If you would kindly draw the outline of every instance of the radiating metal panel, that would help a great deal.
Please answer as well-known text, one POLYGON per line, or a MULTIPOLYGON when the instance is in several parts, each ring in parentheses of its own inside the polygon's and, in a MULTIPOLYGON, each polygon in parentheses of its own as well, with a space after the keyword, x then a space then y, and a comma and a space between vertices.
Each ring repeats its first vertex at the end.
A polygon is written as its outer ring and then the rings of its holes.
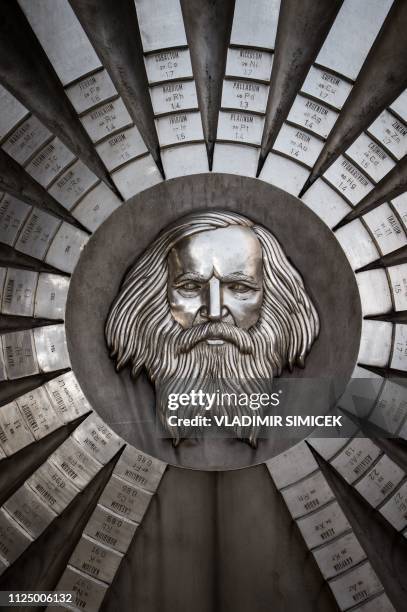
POLYGON ((202 128, 201 117, 200 112, 190 112, 188 113, 179 113, 159 118, 155 120, 160 146, 179 144, 183 142, 204 140, 202 128))
POLYGON ((112 174, 112 178, 116 186, 122 195, 126 200, 136 194, 162 181, 161 175, 151 155, 147 155, 126 165, 112 174))
POLYGON ((345 535, 333 542, 313 552, 313 554, 323 576, 327 580, 337 575, 359 563, 366 558, 366 554, 357 539, 353 532, 345 535))
POLYGON ((264 124, 264 118, 260 116, 249 113, 245 113, 236 111, 220 111, 219 116, 217 136, 218 140, 235 141, 260 146, 262 133, 264 124))
POLYGON ((407 89, 401 94, 400 94, 396 100, 390 105, 391 110, 393 110, 403 121, 407 122, 407 89))
POLYGON ((35 351, 33 330, 24 330, 26 331, 9 332, 1 336, 3 349, 4 360, 6 368, 7 377, 11 380, 39 373, 37 358, 35 351))
POLYGON ((340 243, 353 269, 358 269, 374 261, 379 258, 379 253, 375 246, 372 238, 360 220, 356 219, 335 232, 336 237, 340 243))
POLYGON ((353 204, 357 204, 362 199, 372 190, 373 185, 367 177, 347 159, 340 155, 337 160, 329 167, 323 177, 329 182, 353 204))
POLYGON ((3 290, 3 294, 1 304, 1 311, 3 314, 32 317, 34 312, 34 299, 39 273, 28 270, 8 268, 3 290))
POLYGON ((406 391, 405 387, 396 383, 389 379, 386 379, 381 392, 377 403, 368 420, 390 434, 395 434, 403 422, 407 415, 407 404, 406 391))
POLYGON ((75 159, 75 155, 56 137, 51 142, 43 147, 26 166, 26 171, 38 182, 44 187, 48 187, 53 180, 75 159))
MULTIPOLYGON (((349 439, 345 437, 335 438, 309 438, 308 441, 309 443, 324 459, 329 460, 337 453, 348 443, 349 439)), ((350 436, 351 434, 356 432, 358 428, 354 424, 354 432, 351 432, 350 436)))
POLYGON ((383 590, 383 587, 372 567, 370 563, 366 562, 348 573, 329 582, 330 587, 338 604, 340 610, 346 610, 351 607, 368 599, 375 594, 383 590))
POLYGON ((49 395, 54 408, 61 416, 64 423, 68 423, 92 410, 91 406, 85 397, 73 372, 69 372, 49 381, 44 385, 49 395))
POLYGON ((312 66, 309 71, 307 76, 301 88, 302 92, 310 95, 320 100, 322 103, 325 102, 340 110, 344 104, 353 86, 349 82, 338 75, 334 74, 327 70, 324 70, 316 66, 312 66))
POLYGON ((42 210, 35 208, 28 217, 20 233, 17 241, 15 245, 16 250, 20 251, 30 256, 41 260, 43 259, 51 241, 61 223, 59 219, 42 210))
POLYGON ((393 0, 360 0, 356 3, 351 0, 345 0, 318 56, 316 62, 354 80, 357 76, 392 4, 393 0))
POLYGON ((322 179, 317 179, 305 193, 302 197, 302 201, 312 210, 331 228, 337 225, 352 209, 347 202, 322 179))
POLYGON ((81 122, 90 137, 94 143, 98 142, 104 138, 109 136, 113 133, 123 129, 132 125, 133 121, 121 97, 116 99, 98 107, 81 117, 81 122))
POLYGON ((0 242, 13 246, 19 232, 32 208, 32 207, 13 196, 6 193, 0 202, 0 242))
POLYGON ((117 134, 97 145, 96 150, 107 168, 110 171, 143 154, 147 153, 147 148, 137 127, 133 126, 117 134))
POLYGON ((309 171, 301 165, 296 162, 274 153, 269 153, 264 164, 259 178, 280 188, 297 197, 309 175, 309 171))
POLYGON ((39 387, 17 398, 16 402, 21 412, 24 417, 28 427, 36 440, 39 440, 50 433, 63 425, 63 421, 56 412, 53 407, 47 393, 43 387, 39 387))
POLYGON ((394 343, 390 367, 398 370, 407 371, 407 325, 403 324, 395 324, 395 330, 394 343))
POLYGON ((295 100, 287 119, 296 124, 304 127, 322 137, 326 139, 336 121, 338 116, 337 112, 320 103, 300 95, 298 95, 295 100))
POLYGON ((136 7, 140 31, 144 52, 148 52, 160 49, 165 49, 180 46, 187 46, 187 42, 181 8, 180 0, 135 0, 136 7))
POLYGON ((312 476, 282 491, 282 495, 293 518, 297 518, 310 513, 334 499, 334 495, 331 489, 321 471, 318 471, 312 476))
POLYGON ((49 456, 48 460, 62 472, 77 489, 83 490, 96 475, 102 467, 101 463, 92 458, 74 438, 71 436, 49 456))
POLYGON ((106 69, 100 71, 88 76, 81 80, 66 88, 66 93, 77 113, 81 114, 94 107, 118 95, 117 91, 106 69))
POLYGON ((392 493, 395 488, 401 481, 405 475, 404 471, 393 461, 387 455, 383 455, 372 469, 364 476, 362 480, 355 485, 356 490, 375 508, 387 497, 392 493))
POLYGON ((312 453, 304 441, 302 441, 281 454, 266 462, 267 466, 278 489, 289 485, 297 481, 318 469, 318 466, 312 453))
POLYGON ((84 227, 93 232, 110 216, 110 214, 120 206, 122 202, 104 183, 99 183, 96 187, 91 190, 79 203, 72 211, 73 216, 82 223, 84 227))
POLYGON ((387 276, 384 269, 375 269, 356 274, 356 279, 358 286, 362 308, 362 312, 364 316, 371 316, 384 314, 392 311, 392 301, 387 276))
POLYGON ((28 109, 23 106, 10 92, 1 85, 0 86, 0 141, 9 133, 16 124, 29 114, 28 109))
POLYGON ((111 583, 117 571, 122 559, 123 555, 93 540, 85 535, 82 535, 69 561, 70 565, 93 577, 98 579, 108 584, 111 583))
POLYGON ((385 593, 384 593, 363 604, 359 607, 354 609, 354 612, 396 612, 396 610, 385 593))
POLYGON ((170 179, 178 176, 182 176, 199 173, 209 172, 209 165, 206 147, 204 143, 195 143, 171 147, 162 150, 161 155, 164 171, 166 179, 170 179))
POLYGON ((346 154, 362 168, 363 170, 373 181, 378 182, 389 172, 394 168, 395 163, 390 157, 385 150, 381 147, 365 133, 362 133, 347 150, 346 154))
POLYGON ((148 80, 150 84, 183 78, 193 78, 192 67, 190 57, 190 53, 188 49, 171 49, 169 50, 161 51, 157 53, 153 53, 145 57, 145 63, 148 80))
MULTIPOLYGON (((402 222, 405 230, 407 229, 407 192, 406 192, 392 199, 392 204, 394 208, 399 215, 402 222)), ((1 204, 0 206, 0 212, 1 210, 1 204)))
POLYGON ((73 165, 56 180, 49 190, 49 192, 66 210, 71 210, 78 200, 93 186, 99 182, 98 178, 81 160, 77 160, 73 165))
POLYGON ((70 363, 66 340, 65 327, 63 324, 56 324, 37 328, 33 330, 35 346, 39 367, 41 372, 48 372, 69 367, 70 363))
POLYGON ((19 3, 60 79, 64 86, 84 75, 101 67, 101 63, 73 11, 69 3, 64 0, 41 0, 41 2, 32 2, 32 0, 19 0, 19 3))
POLYGON ((362 326, 361 340, 358 358, 358 362, 366 365, 382 367, 386 367, 389 362, 392 340, 393 325, 389 322, 381 321, 364 320, 362 326))
POLYGON ((237 144, 215 143, 212 170, 214 172, 227 173, 255 177, 258 165, 259 149, 251 146, 237 144))
POLYGON ((247 48, 239 48, 229 47, 227 54, 226 71, 224 76, 233 77, 241 77, 261 81, 270 81, 273 58, 273 54, 269 52, 262 50, 247 48))
POLYGON ((100 417, 93 413, 86 418, 74 431, 72 435, 75 439, 91 456, 102 464, 106 464, 120 449, 124 445, 124 441, 106 425, 100 417))
POLYGON ((392 294, 393 295, 395 311, 400 311, 407 310, 407 264, 399 264, 401 265, 392 266, 387 269, 389 275, 392 294))
POLYGON ((369 469, 376 459, 381 455, 381 449, 370 440, 365 438, 354 438, 331 462, 331 464, 347 482, 351 484, 359 478, 369 469))
POLYGON ((323 141, 302 130, 284 123, 273 146, 274 150, 285 154, 297 161, 305 164, 310 168, 312 168, 323 147, 323 141))
POLYGON ((18 163, 22 165, 43 146, 46 141, 50 139, 51 133, 39 119, 34 116, 30 116, 10 135, 2 145, 3 150, 9 155, 18 163))
POLYGON ((146 511, 151 499, 152 495, 143 489, 133 486, 119 478, 113 475, 104 490, 99 500, 100 504, 119 515, 130 520, 140 523, 146 511))
POLYGON ((10 515, 2 508, 0 508, 0 553, 5 560, 10 564, 14 562, 31 543, 33 540, 26 531, 21 528, 16 521, 12 519, 10 515))
POLYGON ((85 246, 89 238, 88 234, 83 231, 78 229, 66 222, 63 222, 54 237, 45 258, 45 262, 65 272, 72 273, 79 259, 82 250, 85 246))
POLYGON ((156 491, 166 467, 165 463, 131 446, 126 446, 124 451, 115 467, 114 473, 121 478, 137 486, 152 492, 156 491))
POLYGON ((369 133, 382 143, 385 148, 389 151, 399 160, 405 155, 407 154, 407 125, 385 109, 368 129, 369 133))
POLYGON ((47 460, 47 461, 38 468, 29 478, 26 482, 29 487, 41 498, 44 503, 56 513, 59 514, 65 509, 78 493, 78 489, 72 485, 68 478, 47 460))
POLYGON ((150 88, 150 92, 153 109, 155 115, 159 115, 167 113, 178 112, 184 110, 198 108, 198 103, 195 83, 192 79, 191 81, 176 81, 168 83, 164 83, 150 88))
POLYGON ((312 549, 331 540, 341 534, 350 529, 350 525, 339 505, 337 502, 333 502, 322 509, 308 516, 297 520, 297 524, 300 530, 308 548, 312 549))
POLYGON ((27 484, 23 484, 4 504, 3 507, 13 519, 34 539, 38 538, 41 534, 58 515, 46 505, 41 499, 27 484))
POLYGON ((406 527, 407 523, 407 482, 405 482, 387 502, 381 507, 379 511, 396 530, 400 531, 406 527))
POLYGON ((274 49, 280 5, 280 0, 252 0, 249 5, 245 0, 236 0, 230 43, 232 45, 264 48, 267 49, 274 49))
POLYGON ((40 273, 35 296, 35 301, 34 316, 40 318, 59 319, 63 319, 65 315, 65 309, 69 285, 69 279, 60 275, 45 273, 40 273))
POLYGON ((261 113, 265 114, 269 90, 268 85, 256 82, 244 80, 224 80, 223 85, 221 105, 224 108, 236 109, 261 113))
POLYGON ((85 612, 98 612, 101 604, 105 596, 108 586, 103 582, 96 580, 69 566, 68 566, 59 581, 55 590, 62 592, 72 592, 74 609, 79 609, 85 612))
POLYGON ((0 441, 2 448, 7 456, 11 456, 12 455, 33 442, 34 442, 34 438, 29 430, 16 402, 12 402, 0 407, 0 441))
POLYGON ((385 255, 407 245, 407 239, 406 234, 395 214, 388 204, 384 203, 363 216, 365 222, 371 231, 379 247, 381 254, 385 255))
POLYGON ((117 515, 98 504, 84 530, 84 534, 89 536, 101 543, 111 548, 120 552, 125 553, 129 546, 138 526, 138 524, 117 515))

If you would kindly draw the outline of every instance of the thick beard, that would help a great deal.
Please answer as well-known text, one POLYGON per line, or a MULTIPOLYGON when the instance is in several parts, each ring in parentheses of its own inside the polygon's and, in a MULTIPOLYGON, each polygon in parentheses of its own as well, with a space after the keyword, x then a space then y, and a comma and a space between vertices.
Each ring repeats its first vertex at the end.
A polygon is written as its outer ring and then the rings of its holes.
MULTIPOLYGON (((149 363, 145 364, 150 377, 155 382, 157 398, 157 409, 161 424, 176 446, 182 438, 191 437, 191 429, 180 426, 170 426, 167 419, 171 414, 181 418, 192 418, 196 416, 226 416, 230 418, 243 416, 264 415, 264 407, 254 410, 247 406, 235 404, 214 405, 210 411, 206 411, 204 406, 198 405, 181 406, 175 411, 168 410, 168 398, 170 393, 188 393, 201 390, 205 393, 223 393, 246 394, 271 392, 272 381, 275 370, 275 364, 270 357, 275 353, 268 337, 268 352, 262 350, 264 344, 259 337, 261 330, 248 331, 223 323, 205 323, 184 331, 180 326, 176 333, 168 334, 165 341, 167 345, 162 353, 168 357, 155 364, 154 373, 149 363), (214 337, 225 339, 224 345, 208 344, 205 339, 214 337), (169 373, 168 360, 170 359, 171 367, 169 373)), ((227 430, 233 430, 236 438, 248 440, 252 446, 256 446, 260 428, 256 424, 244 427, 239 425, 227 430)), ((193 437, 199 437, 204 433, 204 429, 193 428, 193 437)))

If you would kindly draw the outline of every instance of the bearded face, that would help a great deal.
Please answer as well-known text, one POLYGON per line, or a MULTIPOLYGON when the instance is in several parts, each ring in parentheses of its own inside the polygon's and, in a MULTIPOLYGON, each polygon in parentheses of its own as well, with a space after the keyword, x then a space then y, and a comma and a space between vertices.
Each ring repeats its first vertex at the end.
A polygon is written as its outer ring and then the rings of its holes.
MULTIPOLYGON (((276 239, 264 228, 239 215, 219 212, 191 216, 162 235, 138 261, 127 277, 110 312, 106 328, 107 341, 119 369, 131 361, 133 377, 144 367, 156 387, 158 412, 161 422, 176 445, 187 434, 182 427, 169 426, 168 396, 172 393, 189 393, 195 391, 242 394, 271 392, 271 381, 285 366, 304 365, 305 357, 318 333, 318 316, 304 289, 301 277, 288 261, 276 239)), ((252 413, 249 407, 226 405, 212 407, 211 413, 232 417, 252 413)), ((249 440, 254 447, 258 434, 256 427, 235 427, 236 437, 249 440)), ((205 414, 204 407, 191 405, 180 408, 176 416, 190 418, 205 414)))

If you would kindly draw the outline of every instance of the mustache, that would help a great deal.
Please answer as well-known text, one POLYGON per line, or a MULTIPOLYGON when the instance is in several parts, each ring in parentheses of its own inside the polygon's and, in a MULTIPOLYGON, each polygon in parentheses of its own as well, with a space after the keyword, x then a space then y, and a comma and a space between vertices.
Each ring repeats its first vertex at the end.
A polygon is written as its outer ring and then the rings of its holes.
POLYGON ((253 351, 253 344, 251 336, 247 331, 230 324, 222 322, 212 323, 208 322, 202 324, 196 325, 186 330, 180 332, 178 340, 177 353, 185 353, 191 350, 199 343, 208 339, 220 339, 235 345, 242 354, 251 354, 253 351))

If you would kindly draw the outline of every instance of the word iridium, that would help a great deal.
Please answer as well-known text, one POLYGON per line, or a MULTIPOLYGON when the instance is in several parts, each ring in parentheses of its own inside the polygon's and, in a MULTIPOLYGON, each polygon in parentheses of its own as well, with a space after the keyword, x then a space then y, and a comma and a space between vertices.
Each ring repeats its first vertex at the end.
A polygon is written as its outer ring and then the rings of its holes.
POLYGON ((168 397, 168 410, 176 410, 181 407, 192 406, 200 406, 206 410, 210 410, 217 406, 242 406, 251 408, 253 410, 257 410, 262 407, 271 406, 278 406, 280 403, 280 396, 282 391, 270 394, 266 393, 254 393, 250 394, 244 393, 229 393, 217 391, 212 393, 205 392, 202 390, 197 391, 193 390, 187 393, 171 393, 168 397))

